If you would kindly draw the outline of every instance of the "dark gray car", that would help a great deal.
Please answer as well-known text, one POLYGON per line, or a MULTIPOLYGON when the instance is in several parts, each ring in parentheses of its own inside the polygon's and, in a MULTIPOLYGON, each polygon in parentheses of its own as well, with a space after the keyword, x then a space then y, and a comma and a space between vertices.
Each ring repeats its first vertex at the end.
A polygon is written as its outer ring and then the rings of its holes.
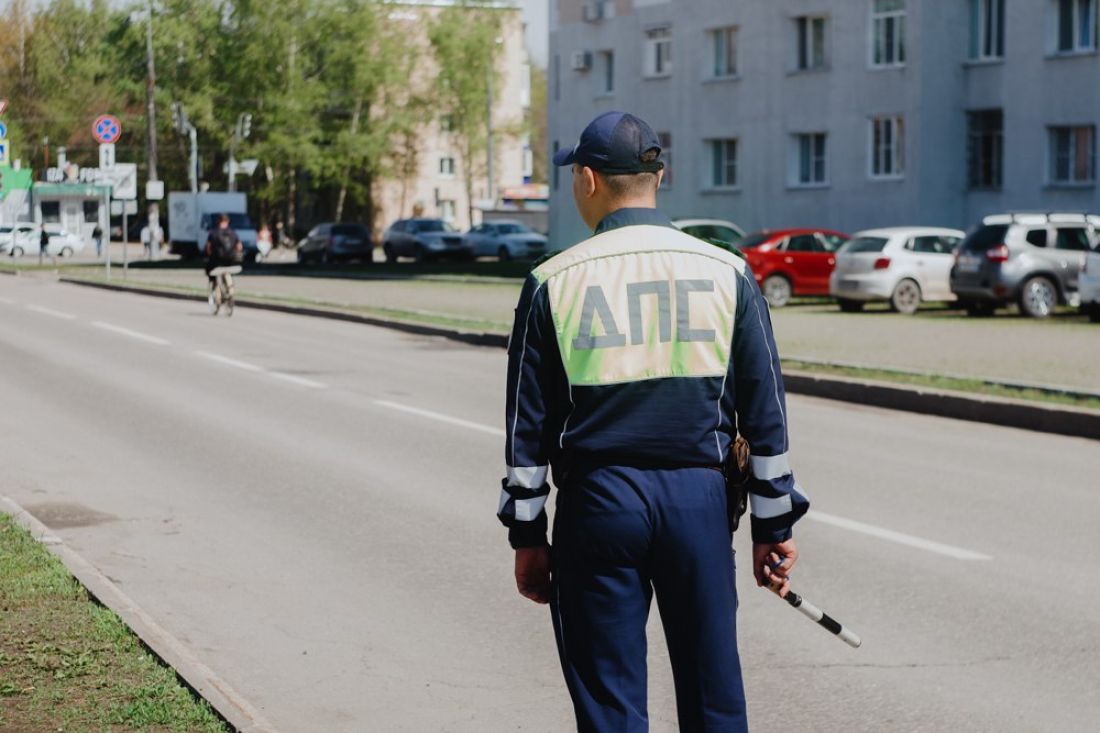
POLYGON ((472 228, 465 236, 466 243, 470 245, 475 257, 486 256, 494 256, 503 261, 517 259, 541 257, 546 252, 547 238, 531 229, 521 222, 512 220, 498 220, 480 224, 472 228))
POLYGON ((383 249, 387 262, 396 262, 399 257, 410 257, 419 262, 445 258, 467 260, 473 259, 472 249, 464 240, 463 235, 458 232, 444 219, 413 218, 399 220, 386 230, 383 236, 383 249))
POLYGON ((324 223, 313 228, 299 246, 297 252, 297 259, 299 263, 315 262, 328 263, 356 259, 369 263, 373 258, 373 246, 369 230, 365 225, 354 223, 324 223))
POLYGON ((1048 317, 1058 304, 1077 305, 1078 278, 1091 244, 1097 240, 1100 218, 1089 214, 1011 214, 986 217, 980 226, 973 230, 960 245, 950 277, 951 289, 960 304, 970 315, 989 315, 997 308, 1015 301, 1026 316, 1041 318, 1048 317))

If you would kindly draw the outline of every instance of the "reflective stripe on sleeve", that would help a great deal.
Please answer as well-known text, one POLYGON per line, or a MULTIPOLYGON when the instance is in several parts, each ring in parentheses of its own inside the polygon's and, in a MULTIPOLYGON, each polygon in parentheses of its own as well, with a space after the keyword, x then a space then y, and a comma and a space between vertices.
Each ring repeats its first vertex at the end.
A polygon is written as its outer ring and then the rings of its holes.
POLYGON ((753 476, 758 479, 763 480, 770 480, 782 477, 791 473, 787 452, 776 456, 766 456, 750 455, 750 460, 753 476))
POLYGON ((541 496, 529 499, 519 499, 515 500, 515 519, 518 521, 531 521, 537 518, 543 507, 547 498, 546 496, 541 496))
POLYGON ((509 486, 517 486, 530 489, 540 488, 546 481, 549 466, 512 467, 508 465, 507 470, 507 481, 509 486))
POLYGON ((780 516, 788 513, 792 511, 792 501, 790 495, 785 495, 775 498, 760 496, 749 492, 749 501, 752 515, 760 519, 766 519, 780 516))

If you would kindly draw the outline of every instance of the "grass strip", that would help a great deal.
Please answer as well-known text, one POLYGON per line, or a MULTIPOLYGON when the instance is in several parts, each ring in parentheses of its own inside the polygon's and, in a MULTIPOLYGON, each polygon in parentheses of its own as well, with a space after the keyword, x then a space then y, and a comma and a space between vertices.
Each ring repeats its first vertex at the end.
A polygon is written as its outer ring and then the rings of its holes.
POLYGON ((808 373, 895 383, 979 395, 1017 399, 1097 410, 1100 410, 1100 399, 1084 395, 1065 394, 1056 392, 997 384, 976 378, 971 379, 930 374, 909 373, 883 369, 829 365, 788 360, 782 360, 783 368, 808 373))
POLYGON ((27 733, 43 731, 175 731, 191 733, 226 733, 228 729, 203 700, 198 700, 179 682, 174 672, 160 663, 113 612, 95 602, 57 559, 9 516, 0 513, 0 730, 10 733, 27 733))

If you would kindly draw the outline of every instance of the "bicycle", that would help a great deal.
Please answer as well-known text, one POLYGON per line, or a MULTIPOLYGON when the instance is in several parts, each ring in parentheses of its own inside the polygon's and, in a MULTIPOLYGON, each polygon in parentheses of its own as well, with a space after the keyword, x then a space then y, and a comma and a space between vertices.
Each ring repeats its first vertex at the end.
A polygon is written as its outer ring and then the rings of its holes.
POLYGON ((210 274, 214 279, 210 285, 208 300, 211 315, 216 316, 224 305, 226 317, 232 316, 234 308, 234 288, 232 276, 240 273, 243 268, 239 265, 222 266, 211 269, 210 274))

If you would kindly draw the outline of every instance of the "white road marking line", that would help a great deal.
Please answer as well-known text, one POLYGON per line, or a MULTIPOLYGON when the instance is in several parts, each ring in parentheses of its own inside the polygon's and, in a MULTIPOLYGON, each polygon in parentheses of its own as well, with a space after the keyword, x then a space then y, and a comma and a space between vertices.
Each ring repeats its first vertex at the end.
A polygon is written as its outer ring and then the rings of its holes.
POLYGON ((327 385, 313 380, 298 376, 281 372, 273 371, 267 373, 272 377, 286 381, 298 385, 316 389, 325 389, 327 385))
POLYGON ((0 297, 0 303, 7 305, 13 305, 16 303, 12 300, 7 298, 0 297))
POLYGON ((962 560, 986 561, 993 560, 992 556, 894 531, 814 510, 806 513, 806 518, 841 528, 934 553, 962 560))
POLYGON ((258 366, 220 355, 203 351, 196 351, 195 353, 210 360, 247 371, 263 373, 264 369, 258 366))
POLYGON ((170 342, 164 339, 146 334, 109 323, 100 321, 94 321, 91 326, 104 330, 116 333, 153 344, 164 346, 170 345, 170 342))
POLYGON ((51 309, 46 307, 30 304, 29 304, 24 307, 34 312, 66 320, 76 320, 77 316, 64 312, 51 309))
POLYGON ((493 427, 451 416, 384 400, 375 400, 374 403, 381 406, 419 416, 489 434, 499 437, 504 437, 505 431, 501 428, 493 427))

